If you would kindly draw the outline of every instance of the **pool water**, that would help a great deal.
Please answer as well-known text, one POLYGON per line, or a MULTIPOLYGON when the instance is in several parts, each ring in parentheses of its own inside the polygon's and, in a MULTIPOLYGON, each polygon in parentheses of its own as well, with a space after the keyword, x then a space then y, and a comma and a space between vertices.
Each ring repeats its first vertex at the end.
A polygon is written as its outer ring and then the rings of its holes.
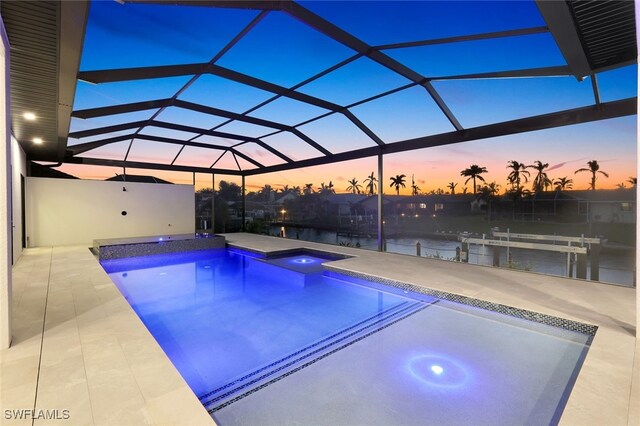
POLYGON ((520 319, 432 297, 321 271, 321 264, 328 260, 304 254, 265 260, 236 251, 221 249, 186 253, 102 261, 102 265, 197 396, 219 424, 367 424, 557 424, 590 342, 591 336, 520 319))

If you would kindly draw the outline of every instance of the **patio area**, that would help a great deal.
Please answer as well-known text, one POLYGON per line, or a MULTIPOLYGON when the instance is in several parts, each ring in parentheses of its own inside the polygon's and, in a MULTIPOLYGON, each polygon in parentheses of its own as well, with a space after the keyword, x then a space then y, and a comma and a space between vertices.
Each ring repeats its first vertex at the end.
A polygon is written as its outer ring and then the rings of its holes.
MULTIPOLYGON (((12 348, 0 352, 2 408, 49 409, 68 410, 73 424, 213 424, 212 420, 86 246, 28 249, 14 269, 14 340, 12 348)), ((634 364, 635 338, 633 289, 473 265, 463 264, 269 237, 237 233, 225 235, 230 245, 260 252, 297 248, 317 249, 355 256, 331 263, 332 268, 375 276, 596 325, 598 330, 561 419, 563 425, 609 424, 614 425, 636 425, 639 419, 640 365, 634 364)), ((30 420, 9 422, 9 424, 31 424, 30 420)), ((36 420, 35 424, 48 424, 56 421, 36 420)))

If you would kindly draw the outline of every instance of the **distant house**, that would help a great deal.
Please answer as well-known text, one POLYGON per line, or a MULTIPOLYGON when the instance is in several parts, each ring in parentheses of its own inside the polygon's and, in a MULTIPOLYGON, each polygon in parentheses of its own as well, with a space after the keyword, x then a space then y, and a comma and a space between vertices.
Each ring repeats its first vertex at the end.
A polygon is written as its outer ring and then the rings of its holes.
MULTIPOLYGON (((367 196, 358 203, 360 211, 366 216, 368 216, 372 219, 377 217, 378 205, 378 195, 370 195, 372 196, 367 196)), ((405 196, 390 195, 383 195, 383 210, 384 214, 395 214, 402 205, 402 200, 408 197, 405 196)))
MULTIPOLYGON (((636 213, 636 189, 615 189, 613 190, 595 190, 547 191, 536 193, 521 200, 520 212, 535 220, 558 220, 572 222, 631 223, 635 223, 636 213)), ((506 211, 513 208, 513 203, 507 194, 499 203, 494 203, 494 209, 506 211)))
POLYGON ((570 196, 577 200, 579 215, 586 218, 591 222, 622 223, 636 223, 636 191, 634 187, 633 189, 598 190, 596 191, 587 190, 583 191, 570 191, 570 196))
POLYGON ((174 183, 152 176, 140 175, 118 174, 113 177, 104 180, 107 181, 115 181, 128 182, 147 183, 170 184, 174 183))
POLYGON ((364 214, 364 210, 362 208, 360 203, 364 200, 368 198, 368 196, 362 194, 344 193, 339 194, 329 194, 323 196, 326 211, 329 215, 336 216, 341 216, 360 215, 364 214))
POLYGON ((421 195, 406 197, 397 201, 398 207, 398 212, 410 215, 465 215, 470 213, 483 211, 486 201, 473 194, 456 194, 452 195, 421 195))
POLYGON ((285 203, 286 201, 290 201, 295 199, 299 196, 291 192, 289 192, 274 200, 276 205, 281 205, 285 203))

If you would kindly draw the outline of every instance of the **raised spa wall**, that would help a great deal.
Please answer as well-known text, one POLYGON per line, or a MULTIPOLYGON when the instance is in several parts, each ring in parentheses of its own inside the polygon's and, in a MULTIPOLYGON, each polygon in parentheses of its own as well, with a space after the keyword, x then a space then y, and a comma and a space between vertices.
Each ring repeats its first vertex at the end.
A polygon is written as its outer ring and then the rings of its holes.
POLYGON ((145 237, 94 240, 92 252, 96 255, 99 260, 114 259, 160 254, 173 253, 185 251, 204 250, 218 248, 224 248, 226 245, 225 237, 208 234, 180 234, 178 235, 172 235, 145 237))

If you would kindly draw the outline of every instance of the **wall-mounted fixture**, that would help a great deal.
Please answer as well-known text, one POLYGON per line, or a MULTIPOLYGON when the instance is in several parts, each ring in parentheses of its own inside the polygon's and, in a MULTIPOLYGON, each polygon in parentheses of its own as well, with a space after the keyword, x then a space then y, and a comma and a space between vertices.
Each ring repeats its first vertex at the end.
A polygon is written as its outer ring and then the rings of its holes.
POLYGON ((43 139, 39 137, 34 137, 32 140, 34 144, 38 144, 39 145, 43 143, 43 139))
POLYGON ((35 121, 37 117, 33 112, 26 112, 23 114, 23 118, 28 121, 35 121))

